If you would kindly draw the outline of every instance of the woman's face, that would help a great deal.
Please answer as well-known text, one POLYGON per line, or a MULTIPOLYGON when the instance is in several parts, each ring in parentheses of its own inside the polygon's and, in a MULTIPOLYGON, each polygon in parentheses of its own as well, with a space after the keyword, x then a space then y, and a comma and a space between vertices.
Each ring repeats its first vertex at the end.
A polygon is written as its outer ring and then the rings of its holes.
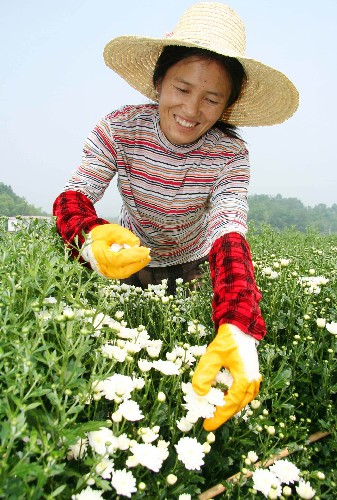
POLYGON ((163 79, 157 86, 159 98, 159 108, 160 126, 165 136, 172 144, 183 145, 193 143, 202 135, 213 126, 223 113, 231 91, 229 76, 219 62, 200 58, 195 55, 182 60, 169 68, 163 79))

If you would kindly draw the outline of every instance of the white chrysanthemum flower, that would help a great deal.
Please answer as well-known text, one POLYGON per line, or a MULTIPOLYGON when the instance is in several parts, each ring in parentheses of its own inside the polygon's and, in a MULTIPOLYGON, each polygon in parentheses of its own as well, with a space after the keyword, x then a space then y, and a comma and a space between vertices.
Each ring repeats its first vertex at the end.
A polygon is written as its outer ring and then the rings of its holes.
POLYGON ((110 479, 112 471, 113 471, 114 467, 114 461, 110 459, 106 458, 102 458, 102 460, 96 465, 95 469, 96 473, 104 479, 110 479))
POLYGON ((184 494, 180 494, 178 498, 178 500, 190 500, 192 499, 191 495, 187 493, 182 493, 184 494))
POLYGON ((296 486, 296 491, 300 498, 305 499, 310 499, 314 497, 316 492, 311 486, 309 481, 306 482, 302 480, 300 480, 298 486, 296 486))
POLYGON ((262 269, 262 273, 266 276, 272 275, 271 274, 273 271, 271 267, 265 267, 263 268, 262 269))
POLYGON ((124 362, 128 354, 127 350, 117 346, 112 345, 108 343, 105 343, 101 348, 102 355, 110 359, 114 359, 120 362, 124 362))
POLYGON ((138 404, 138 403, 132 400, 124 400, 119 406, 118 411, 126 420, 131 421, 137 421, 143 419, 144 417, 138 404))
POLYGON ((128 437, 126 433, 123 433, 116 438, 116 448, 123 451, 128 450, 130 446, 131 441, 128 437))
POLYGON ((249 451, 247 455, 248 460, 249 459, 251 463, 255 463, 258 459, 258 456, 255 451, 249 451))
POLYGON ((203 325, 199 323, 198 326, 198 334, 199 338, 203 337, 207 335, 206 327, 203 325))
POLYGON ((136 480, 133 475, 131 471, 128 471, 125 469, 121 470, 114 470, 112 473, 111 484, 115 489, 118 495, 123 495, 130 498, 132 494, 137 491, 136 484, 136 480))
POLYGON ((337 335, 337 322, 326 323, 326 328, 329 332, 330 333, 334 335, 337 335))
POLYGON ((259 491, 265 495, 265 497, 268 497, 269 493, 272 488, 281 494, 281 484, 277 477, 270 470, 266 469, 256 469, 254 472, 252 477, 253 481, 253 486, 255 490, 259 491))
POLYGON ((198 358, 202 356, 206 351, 207 345, 203 345, 199 346, 195 345, 196 346, 190 346, 188 349, 188 353, 193 356, 198 358))
POLYGON ((156 360, 152 362, 152 367, 159 371, 165 375, 179 375, 180 371, 180 370, 179 366, 175 363, 170 361, 160 360, 156 360))
POLYGON ((140 359, 138 362, 138 366, 141 371, 145 373, 146 372, 150 371, 152 367, 152 362, 149 361, 144 359, 140 359))
POLYGON ((282 258, 281 260, 280 258, 280 263, 282 267, 287 267, 289 265, 290 261, 290 259, 288 259, 282 258))
POLYGON ((330 280, 322 276, 305 276, 303 277, 299 277, 298 280, 301 285, 305 288, 307 293, 315 294, 319 294, 321 290, 321 285, 326 285, 328 282, 330 280))
POLYGON ((72 460, 72 459, 76 460, 81 459, 85 456, 87 450, 88 444, 88 440, 86 439, 82 439, 80 438, 74 445, 70 445, 68 449, 67 458, 68 460, 72 460))
POLYGON ((133 380, 134 386, 136 390, 140 390, 144 388, 145 384, 145 380, 141 377, 134 377, 133 380))
POLYGON ((218 373, 215 378, 215 382, 218 384, 220 384, 227 387, 229 389, 232 385, 234 381, 233 377, 228 369, 221 369, 218 373))
POLYGON ((145 329, 140 331, 139 332, 139 327, 137 330, 137 334, 134 340, 142 346, 142 348, 145 348, 152 342, 148 333, 145 329))
POLYGON ((96 500, 101 499, 104 497, 102 496, 104 492, 100 490, 94 490, 89 486, 83 490, 79 493, 75 495, 72 495, 72 500, 96 500))
POLYGON ((142 348, 142 346, 140 343, 136 342, 127 341, 126 343, 125 341, 125 346, 124 348, 129 352, 127 353, 134 354, 140 352, 142 348))
POLYGON ((184 465, 186 469, 191 470, 200 470, 204 463, 203 459, 205 455, 202 445, 198 442, 196 438, 182 437, 175 446, 178 458, 184 465))
POLYGON ((218 406, 222 406, 226 403, 223 398, 223 393, 220 389, 212 388, 210 390, 206 395, 202 396, 199 395, 195 392, 191 383, 182 383, 182 389, 185 394, 184 399, 186 403, 182 405, 187 409, 187 411, 202 418, 209 418, 213 417, 217 405, 218 406))
POLYGON ((136 337, 137 333, 138 333, 136 329, 132 329, 125 326, 120 326, 117 335, 118 337, 127 340, 132 340, 136 337))
POLYGON ((110 377, 104 380, 98 382, 95 387, 95 391, 101 393, 106 399, 111 400, 119 400, 119 398, 127 399, 131 397, 131 392, 134 390, 135 386, 133 379, 131 377, 116 373, 110 377))
POLYGON ((112 454, 116 448, 116 438, 113 433, 111 429, 105 427, 101 427, 99 431, 92 431, 88 433, 88 442, 91 447, 97 454, 101 455, 112 454))
POLYGON ((179 359, 176 360, 176 364, 177 363, 181 365, 184 364, 190 366, 192 366, 194 363, 195 365, 196 359, 194 355, 193 355, 191 350, 189 349, 191 348, 187 348, 185 351, 184 356, 179 359))
POLYGON ((177 357, 177 355, 175 351, 174 350, 170 352, 167 352, 165 356, 166 356, 166 360, 173 362, 175 362, 175 361, 177 357))
POLYGON ((204 336, 207 334, 205 326, 203 324, 199 323, 195 320, 193 321, 188 321, 187 326, 188 333, 192 334, 196 334, 199 338, 204 336))
POLYGON ((177 420, 177 425, 178 429, 182 432, 189 432, 193 427, 194 423, 190 422, 187 418, 183 417, 178 421, 177 420))
POLYGON ((87 320, 88 322, 92 323, 93 326, 95 330, 100 330, 104 325, 109 323, 109 321, 113 319, 108 316, 107 316, 103 313, 99 313, 94 317, 88 317, 87 320))
POLYGON ((168 450, 170 443, 162 439, 157 442, 157 448, 161 449, 163 454, 167 457, 168 457, 168 450))
POLYGON ((138 460, 137 459, 134 455, 132 455, 128 457, 125 463, 125 465, 129 468, 137 467, 139 464, 138 460))
POLYGON ((154 428, 141 428, 141 438, 144 443, 151 443, 158 439, 159 436, 158 432, 155 432, 154 428))
POLYGON ((186 418, 187 421, 194 425, 201 417, 200 418, 200 413, 199 409, 191 409, 187 411, 186 418))
POLYGON ((197 326, 194 321, 188 321, 187 325, 187 329, 188 333, 195 334, 197 330, 197 326))
POLYGON ((162 347, 162 341, 158 339, 159 340, 153 340, 149 341, 147 346, 146 347, 147 352, 148 354, 151 358, 155 358, 159 357, 160 352, 162 347))
POLYGON ((195 358, 189 348, 190 346, 183 347, 181 346, 177 346, 170 352, 172 353, 167 353, 166 356, 167 360, 174 362, 178 367, 182 366, 182 364, 186 364, 190 366, 196 362, 195 358))
POLYGON ((287 460, 279 460, 269 467, 270 471, 274 473, 278 478, 281 482, 287 484, 292 483, 295 481, 299 481, 300 477, 299 476, 300 470, 293 464, 287 460))
POLYGON ((130 448, 130 450, 138 463, 154 472, 159 472, 162 466, 164 461, 168 455, 167 449, 155 446, 148 443, 136 444, 130 448))

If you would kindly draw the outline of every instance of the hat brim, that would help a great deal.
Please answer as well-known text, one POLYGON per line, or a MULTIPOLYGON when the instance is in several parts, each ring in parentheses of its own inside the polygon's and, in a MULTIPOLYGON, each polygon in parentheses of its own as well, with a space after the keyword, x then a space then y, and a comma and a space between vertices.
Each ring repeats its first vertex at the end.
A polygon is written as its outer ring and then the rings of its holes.
MULTIPOLYGON (((246 72, 247 80, 238 100, 222 114, 221 120, 236 126, 262 126, 279 124, 290 118, 298 108, 299 100, 298 92, 295 86, 283 73, 256 60, 240 56, 236 57, 232 54, 221 54, 234 57, 240 61, 246 72)), ((201 48, 199 44, 188 43, 172 38, 159 39, 139 36, 120 36, 109 42, 104 49, 104 60, 107 66, 117 73, 132 87, 151 100, 157 102, 158 98, 152 82, 153 73, 158 57, 165 46, 172 45, 201 48)))

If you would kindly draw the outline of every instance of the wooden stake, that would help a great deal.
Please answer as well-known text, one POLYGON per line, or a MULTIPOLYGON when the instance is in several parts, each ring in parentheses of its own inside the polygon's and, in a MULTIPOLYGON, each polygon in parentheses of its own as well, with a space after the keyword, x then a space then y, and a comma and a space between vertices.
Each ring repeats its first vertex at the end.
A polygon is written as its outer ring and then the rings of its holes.
MULTIPOLYGON (((290 454, 301 449, 301 446, 298 446, 290 450, 287 448, 282 449, 279 454, 274 455, 273 457, 268 460, 264 462, 257 462, 253 467, 258 468, 262 467, 264 468, 268 467, 278 460, 288 456, 290 454)), ((209 500, 222 493, 226 490, 225 486, 221 484, 217 484, 199 495, 199 500, 209 500)), ((249 471, 244 475, 240 472, 239 472, 230 477, 226 479, 226 482, 230 482, 237 483, 239 479, 243 479, 250 478, 253 474, 254 471, 249 471)), ((320 432, 320 431, 310 435, 305 444, 310 444, 323 438, 331 434, 331 432, 320 432)))

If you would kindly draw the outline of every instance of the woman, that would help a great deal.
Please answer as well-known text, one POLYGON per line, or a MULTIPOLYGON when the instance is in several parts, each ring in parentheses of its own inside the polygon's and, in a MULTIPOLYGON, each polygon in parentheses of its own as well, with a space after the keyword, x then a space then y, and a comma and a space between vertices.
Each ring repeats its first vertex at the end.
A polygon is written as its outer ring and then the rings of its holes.
POLYGON ((214 296, 212 304, 216 336, 199 362, 192 380, 195 391, 202 396, 208 392, 217 373, 223 365, 231 371, 235 381, 225 398, 225 405, 217 408, 213 418, 205 420, 204 429, 214 430, 245 406, 257 395, 261 379, 256 346, 265 334, 265 325, 259 306, 261 295, 256 286, 250 251, 245 236, 247 229, 247 191, 249 179, 249 163, 247 150, 234 127, 242 125, 270 125, 284 121, 294 113, 298 104, 298 94, 292 83, 281 73, 245 56, 245 31, 241 20, 230 8, 219 3, 198 3, 186 11, 171 34, 161 40, 139 37, 118 37, 107 44, 104 53, 105 62, 131 85, 153 101, 149 104, 125 107, 109 114, 99 122, 85 143, 82 162, 54 204, 58 230, 67 244, 77 245, 82 257, 95 271, 109 278, 125 279, 129 283, 144 287, 167 277, 170 291, 174 292, 175 279, 180 277, 188 281, 199 275, 199 264, 209 259, 214 296), (123 202, 118 225, 97 217, 94 206, 116 173, 123 202))

